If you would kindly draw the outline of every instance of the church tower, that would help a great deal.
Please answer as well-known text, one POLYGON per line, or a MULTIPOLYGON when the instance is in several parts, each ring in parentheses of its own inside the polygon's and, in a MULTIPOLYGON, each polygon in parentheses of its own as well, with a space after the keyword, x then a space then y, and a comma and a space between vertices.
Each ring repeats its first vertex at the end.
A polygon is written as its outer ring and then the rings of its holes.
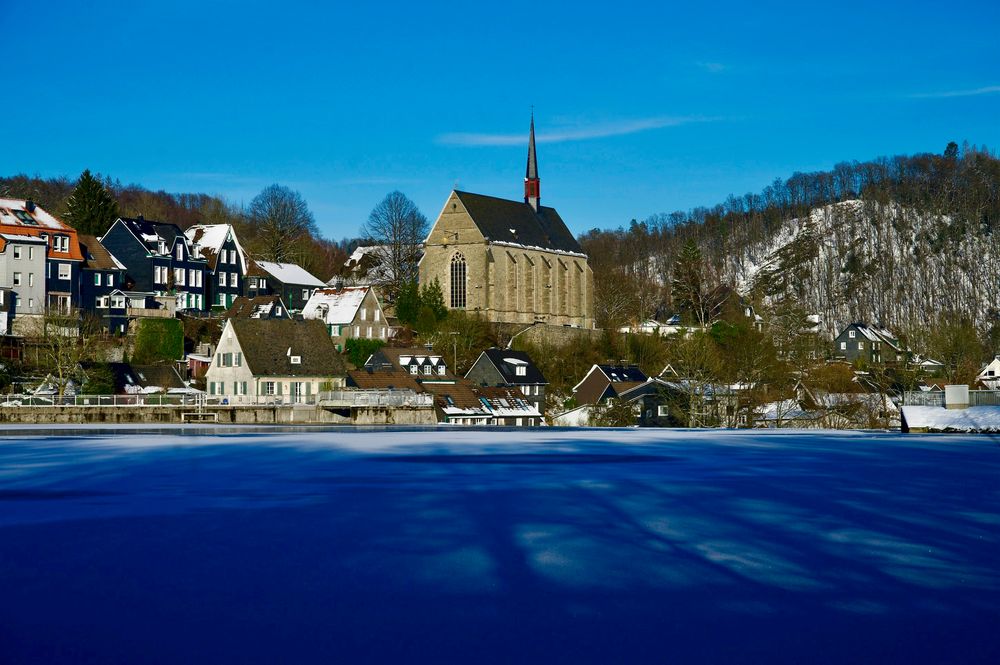
POLYGON ((532 112, 530 130, 526 174, 524 182, 524 202, 530 205, 537 212, 539 207, 540 199, 540 180, 538 176, 535 142, 535 135, 533 117, 532 112))

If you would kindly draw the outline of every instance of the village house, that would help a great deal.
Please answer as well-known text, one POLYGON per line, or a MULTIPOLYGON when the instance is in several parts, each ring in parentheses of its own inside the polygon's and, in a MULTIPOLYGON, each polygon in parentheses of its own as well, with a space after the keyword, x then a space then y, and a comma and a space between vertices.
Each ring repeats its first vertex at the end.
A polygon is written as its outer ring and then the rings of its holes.
POLYGON ((228 224, 217 224, 213 225, 196 225, 188 228, 185 233, 195 255, 205 260, 208 273, 207 278, 207 296, 210 306, 225 309, 232 305, 235 299, 244 294, 245 280, 249 266, 248 258, 239 242, 234 228, 228 224))
POLYGON ((597 404, 611 398, 616 398, 623 392, 647 382, 648 376, 636 365, 595 364, 578 384, 573 387, 572 391, 577 405, 597 404))
POLYGON ((77 231, 29 200, 0 198, 0 238, 4 246, 0 261, 0 285, 12 288, 15 294, 14 312, 15 322, 18 312, 40 314, 47 309, 68 313, 79 300, 80 284, 80 271, 83 260, 77 231))
POLYGON ((180 311, 186 310, 207 311, 208 305, 207 290, 207 265, 205 259, 194 253, 187 238, 177 225, 146 220, 141 217, 135 218, 118 218, 100 239, 101 244, 126 268, 127 289, 131 291, 146 292, 176 296, 176 309, 180 311))
POLYGON ((303 318, 323 321, 327 329, 337 351, 343 351, 349 338, 388 341, 392 336, 393 330, 388 324, 378 297, 374 288, 367 286, 315 289, 302 311, 303 318))
POLYGON ((232 318, 227 320, 213 358, 205 376, 208 395, 223 396, 229 404, 286 403, 313 402, 321 391, 343 388, 346 380, 346 368, 342 357, 335 352, 326 329, 320 321, 305 321, 232 318))
POLYGON ((1000 355, 997 355, 980 370, 976 378, 976 382, 985 388, 991 390, 996 390, 1000 389, 1000 355))
POLYGON ((841 331, 834 340, 833 357, 842 358, 851 363, 862 361, 867 363, 900 362, 907 360, 907 351, 901 347, 898 339, 889 331, 883 327, 869 326, 864 323, 856 322, 850 324, 841 331))
POLYGON ((593 274, 586 255, 555 209, 540 205, 540 186, 535 147, 533 119, 530 130, 523 202, 453 190, 424 242, 424 253, 419 264, 419 282, 425 285, 437 280, 442 287, 446 306, 452 309, 481 312, 490 322, 525 324, 541 321, 549 324, 591 328, 593 324, 593 274))
POLYGON ((248 272, 246 295, 250 297, 265 295, 279 295, 290 310, 294 313, 301 312, 316 288, 324 288, 326 284, 298 265, 289 263, 254 260, 248 272))
POLYGON ((514 387, 518 389, 525 399, 529 402, 543 415, 545 411, 545 395, 548 382, 527 353, 508 349, 491 348, 482 352, 467 373, 466 378, 476 385, 483 386, 514 387))
POLYGON ((280 296, 272 295, 271 296, 241 297, 236 298, 224 315, 225 318, 281 319, 286 319, 290 318, 289 312, 282 301, 280 296))
POLYGON ((79 238, 84 261, 82 265, 79 307, 100 318, 103 327, 111 332, 124 333, 127 327, 127 316, 113 315, 110 307, 112 294, 125 287, 125 267, 93 236, 80 234, 79 238))

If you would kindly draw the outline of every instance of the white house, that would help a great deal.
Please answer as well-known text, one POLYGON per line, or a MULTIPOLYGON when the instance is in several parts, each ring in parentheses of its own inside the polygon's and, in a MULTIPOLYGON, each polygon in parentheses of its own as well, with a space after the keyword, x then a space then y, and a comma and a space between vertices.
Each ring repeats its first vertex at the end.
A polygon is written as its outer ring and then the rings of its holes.
POLYGON ((988 363, 982 368, 977 376, 977 381, 985 386, 989 389, 994 390, 1000 389, 1000 355, 997 355, 988 363))
POLYGON ((388 341, 392 336, 393 331, 386 320, 381 304, 374 289, 368 286, 357 286, 337 289, 318 289, 314 291, 303 309, 302 313, 303 319, 317 319, 323 321, 337 351, 342 351, 348 339, 355 338, 388 341))
POLYGON ((205 375, 208 395, 224 396, 232 404, 283 403, 311 402, 320 391, 345 387, 346 370, 342 357, 336 353, 324 326, 318 321, 298 321, 286 319, 269 319, 233 318, 226 321, 215 355, 205 375))

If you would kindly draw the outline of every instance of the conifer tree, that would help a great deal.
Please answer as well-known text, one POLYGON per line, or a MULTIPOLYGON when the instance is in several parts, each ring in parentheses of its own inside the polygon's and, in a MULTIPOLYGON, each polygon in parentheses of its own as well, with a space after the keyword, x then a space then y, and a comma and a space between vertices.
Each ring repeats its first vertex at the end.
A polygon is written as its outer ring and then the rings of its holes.
POLYGON ((80 233, 98 236, 103 235, 114 221, 118 214, 118 205, 115 199, 98 178, 94 177, 89 170, 85 170, 81 175, 75 189, 67 201, 67 212, 65 216, 66 221, 80 233))
POLYGON ((674 306, 679 309, 689 312, 694 322, 701 325, 705 325, 707 315, 705 311, 702 273, 703 269, 701 252, 694 239, 689 239, 682 248, 674 265, 671 286, 671 293, 674 306))

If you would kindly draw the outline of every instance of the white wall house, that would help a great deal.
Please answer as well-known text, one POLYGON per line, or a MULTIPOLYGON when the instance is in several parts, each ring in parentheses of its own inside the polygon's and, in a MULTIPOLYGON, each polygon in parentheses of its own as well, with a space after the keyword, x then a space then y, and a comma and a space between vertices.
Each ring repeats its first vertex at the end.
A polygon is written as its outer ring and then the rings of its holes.
POLYGON ((221 396, 231 404, 288 403, 312 403, 321 391, 345 387, 346 368, 340 355, 335 350, 322 322, 267 319, 229 319, 226 323, 214 356, 205 376, 209 396, 221 396))
POLYGON ((374 289, 368 286, 360 286, 335 289, 316 289, 302 310, 303 319, 317 319, 323 321, 337 350, 342 352, 348 339, 355 338, 381 340, 387 342, 392 336, 392 329, 387 322, 380 302, 374 289))

